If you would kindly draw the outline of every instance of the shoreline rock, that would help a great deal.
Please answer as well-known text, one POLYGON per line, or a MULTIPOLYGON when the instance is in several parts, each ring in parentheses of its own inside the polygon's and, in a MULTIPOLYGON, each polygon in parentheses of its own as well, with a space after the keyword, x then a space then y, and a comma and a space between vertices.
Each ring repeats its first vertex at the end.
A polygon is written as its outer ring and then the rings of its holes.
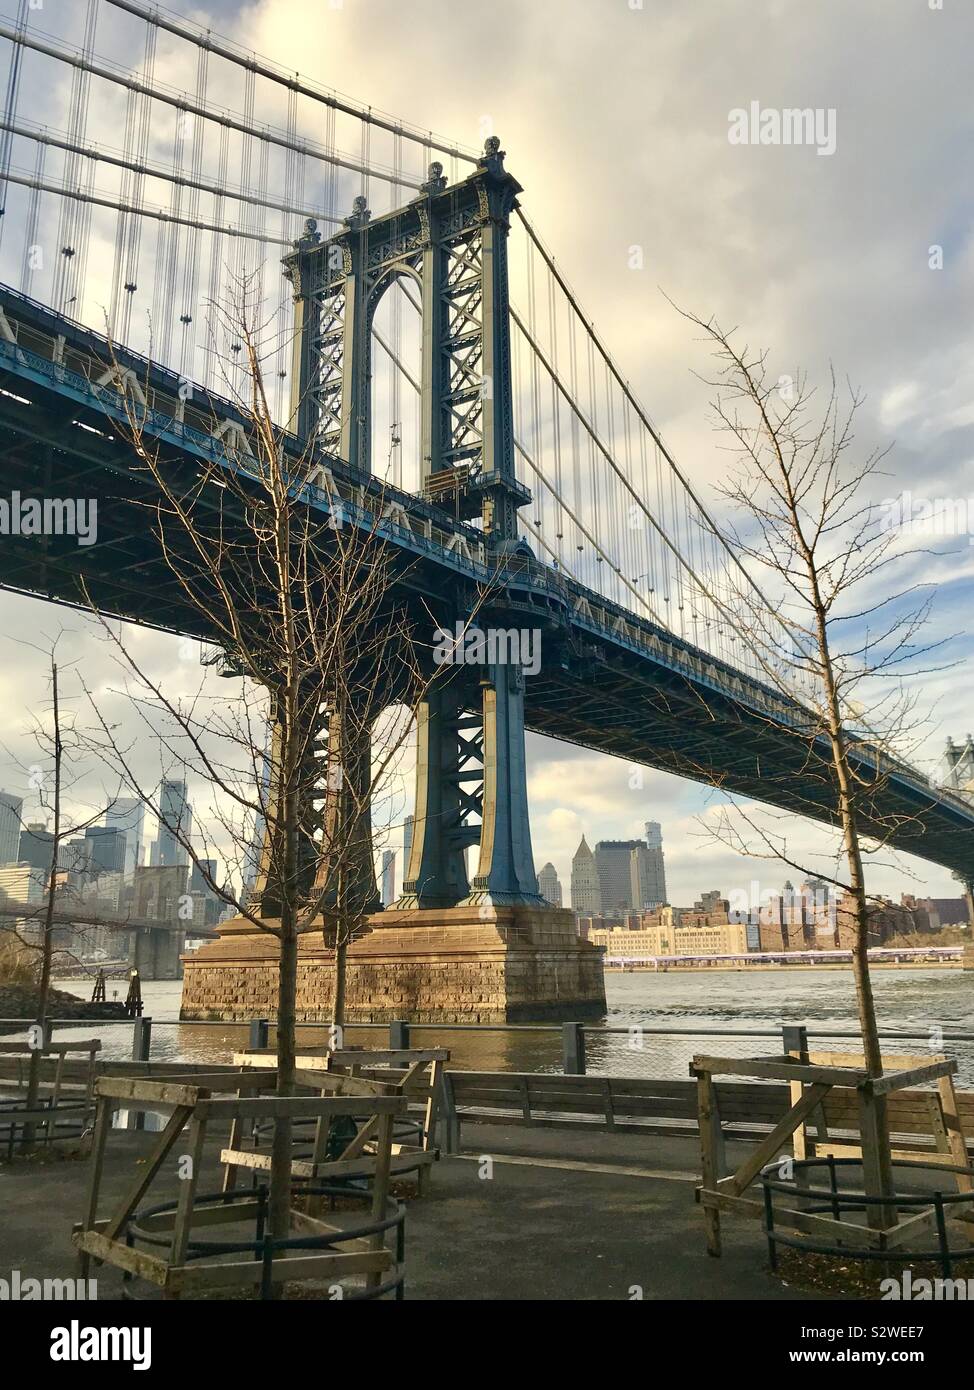
MULTIPOLYGON (((96 1004, 62 990, 52 989, 50 994, 49 1015, 53 1020, 127 1018, 125 1007, 121 1001, 112 1001, 96 1004)), ((0 1019, 36 1019, 38 997, 36 989, 26 986, 0 983, 0 1019)), ((17 1031, 17 1025, 0 1024, 0 1032, 17 1031)))

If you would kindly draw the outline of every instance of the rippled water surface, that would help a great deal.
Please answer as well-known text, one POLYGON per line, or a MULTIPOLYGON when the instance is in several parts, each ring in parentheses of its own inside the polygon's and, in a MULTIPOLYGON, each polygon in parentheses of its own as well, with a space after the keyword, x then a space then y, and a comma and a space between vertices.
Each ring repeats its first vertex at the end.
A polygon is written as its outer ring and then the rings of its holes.
MULTIPOLYGON (((856 1030, 855 1001, 851 972, 831 969, 731 972, 607 973, 607 1026, 635 1030, 621 1034, 599 1034, 596 1027, 587 1032, 588 1071, 601 1074, 684 1078, 691 1055, 700 1051, 737 1056, 759 1055, 779 1050, 780 1038, 735 1036, 707 1040, 700 1032, 718 1029, 779 1031, 783 1024, 804 1024, 822 1034, 856 1030), (656 1029, 681 1030, 667 1035, 655 1033, 656 1029)), ((922 1054, 942 1049, 958 1059, 960 1084, 974 1089, 974 1041, 939 1041, 938 1031, 974 1034, 974 972, 932 967, 920 969, 876 969, 873 976, 878 1015, 884 1031, 917 1033, 916 1039, 886 1042, 886 1050, 922 1054)), ((560 1070, 561 1041, 558 1029, 457 1032, 431 1026, 412 1030, 416 1045, 448 1045, 455 1065, 484 1070, 560 1070)), ((146 1013, 153 1017, 152 1057, 215 1062, 229 1061, 234 1051, 247 1046, 248 1029, 241 1025, 165 1024, 178 1016, 180 984, 150 981, 145 986, 146 1013)), ((131 1056, 131 1025, 100 1029, 106 1056, 131 1056)), ((350 1044, 386 1045, 387 1031, 377 1029, 349 1029, 350 1044)), ((831 1050, 855 1051, 855 1041, 834 1036, 812 1038, 812 1045, 831 1050)), ((309 1028, 299 1035, 307 1043, 323 1043, 323 1031, 309 1028)), ((75 981, 64 986, 84 994, 86 986, 75 981)), ((91 1036, 92 1026, 80 1030, 91 1036)))

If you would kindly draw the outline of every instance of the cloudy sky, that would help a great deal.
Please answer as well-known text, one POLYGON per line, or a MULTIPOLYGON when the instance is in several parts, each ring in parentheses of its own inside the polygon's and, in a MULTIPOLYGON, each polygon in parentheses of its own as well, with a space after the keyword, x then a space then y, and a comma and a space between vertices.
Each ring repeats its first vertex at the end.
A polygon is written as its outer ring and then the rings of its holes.
MULTIPOLYGON (((709 500, 726 467, 707 420, 706 349, 663 296, 742 331, 751 343, 768 347, 774 370, 823 380, 831 363, 867 394, 857 446, 891 445, 883 491, 933 498, 974 498, 970 467, 974 422, 970 308, 973 287, 970 55, 974 48, 974 11, 959 0, 821 0, 813 6, 794 0, 545 0, 263 0, 247 6, 228 0, 187 8, 180 12, 313 79, 477 148, 486 129, 500 134, 508 167, 525 187, 522 201, 681 465, 709 500), (815 108, 831 123, 835 152, 820 154, 815 146, 740 145, 729 141, 730 112, 760 108, 815 108)), ((785 871, 743 861, 711 843, 699 823, 715 798, 692 784, 648 771, 637 788, 626 764, 534 738, 530 742, 533 831, 537 863, 551 859, 565 882, 578 838, 629 837, 651 819, 662 823, 671 899, 686 904, 707 889, 781 882, 785 871)), ((928 723, 923 765, 931 771, 947 734, 962 738, 971 726, 971 643, 965 632, 974 592, 974 553, 963 535, 938 556, 907 563, 907 577, 939 584, 931 636, 951 636, 952 670, 924 681, 922 696, 928 723)), ((8 715, 6 743, 24 758, 27 711, 42 688, 41 662, 18 642, 61 621, 51 608, 1 594, 0 700, 8 715)), ((911 860, 876 873, 876 890, 956 891, 947 872, 911 860)), ((824 847, 815 829, 798 822, 787 832, 796 855, 824 847)), ((89 642, 76 642, 93 682, 107 678, 89 642)), ((161 667, 172 666, 172 643, 144 636, 161 667)), ((18 775, 0 753, 0 786, 18 775)), ((53 29, 60 0, 45 0, 53 29)))

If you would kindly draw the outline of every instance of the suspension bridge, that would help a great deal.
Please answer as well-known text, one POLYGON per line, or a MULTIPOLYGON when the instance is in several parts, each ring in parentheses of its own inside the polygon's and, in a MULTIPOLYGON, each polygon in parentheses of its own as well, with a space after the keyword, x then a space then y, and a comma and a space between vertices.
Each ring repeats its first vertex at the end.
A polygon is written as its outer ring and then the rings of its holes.
MULTIPOLYGON (((202 460, 233 470, 250 449, 246 354, 222 305, 243 284, 262 307, 267 390, 298 497, 322 517, 336 509, 409 560, 401 584, 449 629, 470 614, 478 586, 501 584, 504 614, 544 634, 538 674, 490 669, 488 681, 454 681, 432 694, 419 719, 415 835, 395 925, 430 925, 451 912, 541 910, 531 848, 524 752, 524 728, 835 823, 829 749, 815 711, 816 687, 781 621, 664 441, 526 211, 530 198, 511 174, 496 135, 479 152, 355 102, 141 0, 83 0, 52 34, 37 26, 48 16, 23 0, 0 27, 7 72, 0 139, 0 423, 5 491, 14 497, 95 499, 97 542, 79 547, 68 534, 3 538, 0 585, 61 603, 80 604, 82 584, 104 613, 210 640, 140 516, 152 488, 120 426, 135 403, 174 477, 190 486, 202 460), (464 851, 479 842, 478 871, 468 880, 464 851)), ((851 729, 854 764, 876 795, 863 801, 864 827, 891 844, 974 880, 974 806, 851 729)))

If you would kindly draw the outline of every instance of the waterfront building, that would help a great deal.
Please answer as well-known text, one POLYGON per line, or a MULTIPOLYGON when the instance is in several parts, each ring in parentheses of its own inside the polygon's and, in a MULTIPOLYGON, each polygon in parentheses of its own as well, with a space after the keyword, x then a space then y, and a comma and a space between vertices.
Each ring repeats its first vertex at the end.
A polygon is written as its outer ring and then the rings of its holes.
POLYGON ((902 894, 901 904, 912 912, 915 924, 915 931, 935 933, 949 927, 967 927, 971 925, 970 908, 969 900, 965 897, 947 898, 919 898, 911 894, 902 894))
POLYGON ((563 897, 562 888, 554 866, 548 861, 537 874, 539 891, 548 903, 557 908, 561 908, 563 904, 563 897))
POLYGON ((19 847, 22 828, 23 799, 5 791, 0 791, 0 866, 18 863, 19 847))
POLYGON ((606 947, 606 955, 623 957, 658 956, 686 957, 748 954, 748 946, 746 925, 742 923, 719 922, 689 925, 672 925, 672 916, 669 924, 645 925, 635 930, 624 928, 596 928, 590 933, 589 940, 595 945, 606 947))
POLYGON ((597 916, 602 912, 602 903, 600 881, 595 858, 583 834, 581 841, 573 858, 571 876, 571 893, 572 907, 575 912, 584 916, 597 916))

